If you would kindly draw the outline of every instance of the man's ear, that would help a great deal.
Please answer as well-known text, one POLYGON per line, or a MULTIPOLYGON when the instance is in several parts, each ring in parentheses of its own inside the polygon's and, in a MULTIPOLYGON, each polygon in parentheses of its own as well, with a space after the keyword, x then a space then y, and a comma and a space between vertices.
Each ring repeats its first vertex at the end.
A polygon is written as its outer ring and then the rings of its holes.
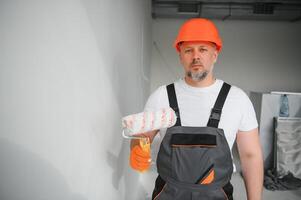
POLYGON ((182 61, 182 57, 180 51, 178 54, 180 63, 183 64, 182 61))
POLYGON ((219 53, 218 52, 216 49, 214 52, 214 62, 215 64, 218 58, 219 53))

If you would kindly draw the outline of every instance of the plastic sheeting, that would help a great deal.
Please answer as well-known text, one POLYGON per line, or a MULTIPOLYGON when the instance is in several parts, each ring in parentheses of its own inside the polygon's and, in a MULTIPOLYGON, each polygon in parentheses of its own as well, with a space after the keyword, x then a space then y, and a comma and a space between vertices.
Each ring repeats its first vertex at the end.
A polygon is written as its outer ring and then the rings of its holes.
POLYGON ((301 118, 293 118, 279 117, 275 119, 275 146, 276 150, 275 161, 275 165, 279 176, 284 176, 290 173, 295 177, 301 179, 301 118))

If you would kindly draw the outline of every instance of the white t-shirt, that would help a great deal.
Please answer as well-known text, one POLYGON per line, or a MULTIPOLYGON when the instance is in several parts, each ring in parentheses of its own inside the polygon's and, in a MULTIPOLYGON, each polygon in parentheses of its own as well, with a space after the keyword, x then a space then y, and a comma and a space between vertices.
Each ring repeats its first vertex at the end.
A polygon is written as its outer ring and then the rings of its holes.
MULTIPOLYGON (((207 126, 210 114, 221 88, 223 84, 223 81, 218 79, 210 86, 201 88, 193 87, 187 84, 184 79, 180 79, 174 83, 182 126, 194 126, 198 127, 207 126)), ((230 149, 232 149, 238 131, 248 131, 258 127, 258 124, 253 106, 248 96, 239 88, 235 86, 232 86, 229 92, 222 110, 221 118, 219 124, 219 128, 223 129, 230 149)), ((145 106, 145 111, 155 111, 164 108, 169 107, 168 95, 167 94, 166 85, 160 87, 151 94, 145 106)), ((166 132, 166 128, 159 131, 159 144, 160 144, 166 132)), ((154 145, 153 152, 155 158, 158 151, 158 146, 154 145)))

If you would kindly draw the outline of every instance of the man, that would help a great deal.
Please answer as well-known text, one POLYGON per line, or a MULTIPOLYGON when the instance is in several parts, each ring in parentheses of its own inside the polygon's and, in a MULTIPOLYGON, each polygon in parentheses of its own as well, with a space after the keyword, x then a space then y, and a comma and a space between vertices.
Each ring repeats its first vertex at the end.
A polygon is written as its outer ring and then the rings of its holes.
MULTIPOLYGON (((253 107, 247 95, 240 89, 214 77, 213 68, 222 47, 222 43, 215 25, 208 19, 197 18, 189 20, 182 25, 174 44, 185 72, 185 77, 167 86, 160 86, 149 98, 144 110, 156 110, 166 107, 172 107, 177 115, 176 125, 166 130, 159 130, 162 139, 157 158, 157 168, 159 175, 157 179, 152 200, 188 200, 192 199, 205 200, 233 199, 233 188, 230 181, 233 170, 231 149, 236 138, 248 200, 261 200, 263 177, 263 159, 258 134, 258 125, 253 107)), ((142 150, 137 140, 132 140, 130 162, 132 168, 141 171, 148 169, 150 162, 150 155, 142 150)), ((152 139, 159 131, 154 131, 142 134, 152 139)))

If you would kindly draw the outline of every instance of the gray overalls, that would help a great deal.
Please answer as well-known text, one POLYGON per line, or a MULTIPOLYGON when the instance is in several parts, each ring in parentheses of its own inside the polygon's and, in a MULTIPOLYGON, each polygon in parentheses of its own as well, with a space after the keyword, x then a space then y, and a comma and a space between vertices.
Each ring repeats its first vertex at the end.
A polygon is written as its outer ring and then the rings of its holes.
POLYGON ((157 159, 157 167, 159 175, 156 181, 154 192, 153 190, 152 200, 221 200, 232 199, 233 188, 230 181, 233 170, 233 166, 230 149, 224 135, 224 131, 218 127, 222 109, 231 86, 225 82, 220 91, 209 119, 207 127, 189 127, 181 126, 180 113, 173 83, 167 86, 167 90, 170 107, 174 109, 177 115, 177 121, 174 127, 168 128, 161 144, 157 159))

